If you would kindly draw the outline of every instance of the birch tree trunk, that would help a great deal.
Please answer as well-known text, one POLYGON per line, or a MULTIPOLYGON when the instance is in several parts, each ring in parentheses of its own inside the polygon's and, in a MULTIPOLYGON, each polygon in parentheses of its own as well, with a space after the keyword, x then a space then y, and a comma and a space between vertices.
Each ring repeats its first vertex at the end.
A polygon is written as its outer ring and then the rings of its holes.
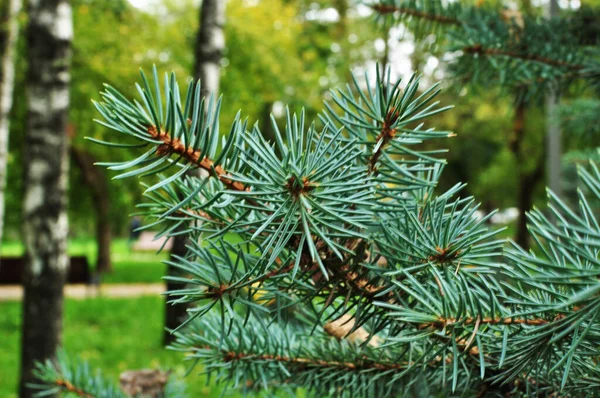
MULTIPOLYGON (((194 77, 201 80, 201 96, 207 96, 211 94, 218 95, 220 79, 220 64, 225 47, 224 27, 225 23, 225 0, 203 0, 200 11, 200 26, 197 36, 195 48, 195 54, 194 77)), ((187 318, 187 306, 183 304, 169 304, 167 296, 165 311, 165 332, 163 336, 163 344, 169 344, 174 340, 174 336, 168 331, 176 328, 187 318)), ((187 254, 187 239, 185 235, 178 235, 174 238, 171 253, 171 260, 175 255, 183 257, 187 254)), ((168 276, 181 276, 180 271, 168 264, 166 272, 168 276)), ((179 289, 180 285, 167 281, 166 286, 167 290, 179 289)))
POLYGON ((68 262, 67 249, 68 224, 66 207, 67 199, 68 138, 66 132, 69 103, 69 92, 71 48, 73 33, 71 5, 68 0, 29 0, 29 20, 27 34, 28 55, 27 98, 28 113, 24 165, 23 240, 25 244, 25 259, 23 313, 21 351, 21 373, 20 398, 30 398, 34 394, 26 385, 35 381, 31 373, 35 362, 54 357, 61 340, 63 307, 63 289, 68 262))
POLYGON ((22 6, 21 0, 10 0, 4 2, 2 13, 2 30, 0 34, 0 52, 1 56, 0 87, 0 244, 2 241, 4 226, 5 204, 5 194, 7 173, 10 114, 13 102, 14 77, 15 73, 15 61, 16 47, 19 31, 18 15, 22 6))

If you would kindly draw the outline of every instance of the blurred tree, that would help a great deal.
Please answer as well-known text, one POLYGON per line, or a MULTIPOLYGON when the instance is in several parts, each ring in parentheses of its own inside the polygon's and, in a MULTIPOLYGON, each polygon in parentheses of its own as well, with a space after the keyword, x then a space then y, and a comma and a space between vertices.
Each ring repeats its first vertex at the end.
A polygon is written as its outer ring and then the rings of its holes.
MULTIPOLYGON (((548 119, 546 125, 546 174, 547 186, 558 196, 562 197, 561 165, 562 151, 562 134, 559 123, 554 118, 560 99, 557 93, 553 92, 549 92, 546 96, 545 106, 546 114, 548 119)), ((551 19, 559 17, 559 8, 557 0, 549 0, 546 15, 551 19)), ((529 0, 525 1, 529 4, 529 0)))
MULTIPOLYGON (((84 226, 86 235, 92 233, 87 227, 92 220, 95 224, 95 235, 97 246, 96 273, 112 272, 110 253, 112 230, 115 226, 123 230, 127 223, 127 219, 123 217, 121 209, 123 205, 131 208, 127 201, 132 195, 126 191, 127 186, 108 187, 106 172, 93 167, 94 159, 98 156, 109 156, 109 151, 99 151, 95 148, 90 148, 89 143, 83 140, 84 135, 99 138, 95 133, 97 126, 89 121, 93 111, 91 106, 77 106, 70 110, 71 130, 73 137, 70 153, 73 163, 70 179, 72 185, 82 189, 71 189, 71 200, 70 213, 75 225, 84 226), (118 206, 110 206, 114 202, 118 206)), ((74 84, 71 88, 73 103, 86 104, 84 97, 88 97, 92 94, 88 89, 91 81, 104 81, 113 84, 118 84, 123 76, 134 76, 136 72, 117 67, 120 61, 130 59, 137 41, 135 36, 129 41, 118 40, 118 36, 127 32, 123 26, 130 24, 128 29, 135 29, 145 22, 125 0, 114 0, 103 2, 88 0, 75 1, 75 27, 77 39, 74 44, 73 75, 74 84), (106 29, 106 26, 118 26, 116 30, 106 29), (105 29, 102 34, 95 29, 105 29), (115 68, 106 68, 114 64, 115 68)), ((139 189, 134 189, 133 196, 138 193, 139 189)))
POLYGON ((225 49, 225 37, 224 33, 225 19, 225 2, 217 0, 203 0, 200 11, 200 27, 198 31, 195 48, 194 79, 201 81, 201 96, 206 97, 212 95, 216 98, 219 93, 221 63, 225 49))
POLYGON ((112 271, 111 258, 110 254, 112 237, 111 226, 109 215, 110 211, 110 199, 106 175, 95 166, 95 157, 86 150, 72 145, 70 148, 70 155, 73 165, 79 168, 83 181, 84 186, 88 188, 92 197, 93 206, 96 217, 96 230, 95 234, 97 246, 96 268, 95 269, 97 274, 104 273, 112 271))
MULTIPOLYGON (((136 68, 124 67, 128 64, 136 64, 148 69, 154 63, 160 66, 166 64, 158 58, 162 51, 162 43, 158 33, 148 27, 156 23, 155 18, 134 8, 125 0, 100 1, 96 0, 74 0, 74 19, 75 35, 73 61, 73 75, 71 91, 73 105, 70 111, 70 120, 74 134, 72 146, 85 154, 85 159, 89 164, 94 157, 111 161, 113 152, 109 149, 99 149, 83 138, 88 137, 101 140, 105 137, 100 125, 93 123, 94 109, 89 102, 89 98, 94 98, 94 85, 103 82, 117 87, 125 85, 126 79, 135 79, 138 74, 136 68), (125 35, 128 39, 122 40, 125 35)), ((70 189, 70 212, 73 228, 73 232, 88 236, 93 233, 89 228, 90 224, 96 222, 97 241, 102 242, 99 232, 110 229, 122 234, 128 230, 128 218, 125 214, 134 210, 133 201, 141 196, 141 188, 125 181, 110 185, 105 195, 110 203, 108 218, 99 213, 99 205, 94 197, 94 190, 85 183, 91 178, 85 175, 86 169, 79 167, 71 167, 70 185, 81 189, 70 189)), ((98 247, 98 269, 107 269, 107 263, 101 260, 106 252, 104 243, 98 247)), ((94 179, 108 180, 105 172, 101 171, 94 179)))
POLYGON ((68 0, 49 0, 42 2, 29 2, 29 19, 27 31, 28 58, 27 93, 28 113, 24 165, 23 239, 25 243, 25 270, 23 279, 24 291, 21 351, 21 369, 20 398, 33 397, 34 393, 28 385, 36 380, 32 373, 35 362, 54 358, 61 338, 62 329, 63 289, 68 264, 67 247, 68 226, 67 209, 67 199, 68 137, 66 132, 70 98, 69 93, 71 50, 73 31, 71 6, 68 0))
MULTIPOLYGON (((216 101, 219 92, 220 76, 220 66, 225 46, 224 28, 225 24, 225 3, 220 0, 203 0, 200 10, 200 26, 198 30, 195 48, 194 80, 200 82, 201 87, 200 96, 208 98, 211 94, 216 101)), ((186 319, 188 305, 181 303, 174 302, 169 298, 165 296, 165 330, 163 336, 164 345, 174 342, 175 336, 172 332, 186 319)), ((186 234, 183 234, 185 228, 180 228, 181 233, 174 236, 170 259, 166 273, 168 277, 181 277, 183 272, 172 264, 187 255, 190 242, 186 234)), ((167 290, 177 289, 179 284, 167 279, 166 284, 167 290)), ((193 173, 199 177, 201 170, 197 170, 193 173)), ((208 109, 208 102, 205 107, 208 109)))
POLYGON ((21 10, 22 5, 21 0, 3 0, 0 6, 0 116, 0 243, 2 242, 4 226, 5 200, 5 192, 7 177, 10 114, 13 102, 13 93, 15 78, 15 63, 17 42, 19 31, 19 25, 18 16, 21 10))
MULTIPOLYGON (((339 33, 339 19, 323 17, 337 12, 328 1, 295 1, 273 0, 256 2, 243 0, 231 0, 226 3, 228 23, 224 30, 228 43, 221 61, 222 79, 220 89, 227 99, 221 117, 222 121, 232 119, 237 108, 242 108, 252 124, 258 121, 267 136, 270 128, 270 114, 274 113, 280 126, 285 103, 295 110, 305 108, 308 116, 313 117, 322 109, 322 98, 329 86, 340 86, 346 83, 348 70, 362 67, 366 61, 380 56, 372 45, 378 34, 372 30, 372 22, 358 14, 354 1, 348 1, 346 34, 339 33)), ((88 162, 95 158, 110 162, 115 160, 115 152, 109 148, 89 144, 83 137, 106 140, 106 130, 91 121, 96 116, 88 98, 96 98, 97 85, 100 81, 122 89, 131 88, 139 72, 130 65, 138 65, 148 71, 154 63, 160 70, 173 71, 184 80, 191 78, 194 65, 194 49, 199 23, 194 0, 161 0, 151 9, 143 10, 133 7, 127 0, 73 0, 75 40, 73 44, 73 59, 71 93, 73 105, 68 114, 73 129, 72 146, 87 153, 88 162)), ((69 207, 70 233, 74 236, 93 236, 95 228, 89 226, 106 219, 114 233, 122 235, 128 230, 129 219, 124 215, 134 211, 134 204, 139 202, 143 190, 134 180, 124 179, 108 185, 109 217, 99 217, 93 192, 87 185, 83 170, 74 161, 69 171, 70 195, 69 207)), ((16 96, 12 127, 14 131, 10 146, 9 190, 7 194, 8 207, 15 210, 7 215, 7 230, 13 239, 20 224, 21 192, 21 169, 14 166, 22 162, 25 109, 23 98, 16 96)), ((19 51, 18 84, 24 84, 26 76, 20 71, 26 67, 23 51, 19 51)), ((107 180, 105 171, 100 170, 102 177, 107 180)))

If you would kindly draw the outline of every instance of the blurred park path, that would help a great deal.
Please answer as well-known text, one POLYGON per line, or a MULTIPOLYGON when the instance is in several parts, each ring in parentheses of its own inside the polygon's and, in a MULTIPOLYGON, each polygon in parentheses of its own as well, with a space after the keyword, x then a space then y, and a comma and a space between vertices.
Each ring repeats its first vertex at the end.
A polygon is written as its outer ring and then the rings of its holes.
MULTIPOLYGON (((153 283, 151 284, 108 284, 98 287, 90 285, 80 284, 69 285, 65 286, 65 295, 67 298, 82 299, 92 298, 101 296, 106 297, 117 298, 136 297, 161 294, 165 292, 165 285, 162 283, 153 283)), ((0 286, 0 301, 17 301, 22 299, 23 293, 22 285, 12 285, 10 286, 0 286)))

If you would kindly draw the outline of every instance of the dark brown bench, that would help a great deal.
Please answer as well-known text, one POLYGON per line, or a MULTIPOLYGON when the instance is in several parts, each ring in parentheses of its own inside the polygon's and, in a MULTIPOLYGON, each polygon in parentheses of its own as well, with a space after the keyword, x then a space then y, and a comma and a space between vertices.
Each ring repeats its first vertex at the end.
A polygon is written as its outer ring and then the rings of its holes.
MULTIPOLYGON (((0 257, 0 285, 17 284, 21 284, 24 265, 24 261, 23 257, 0 257)), ((67 283, 74 284, 88 284, 92 283, 91 273, 89 263, 86 256, 71 256, 67 277, 67 283)))

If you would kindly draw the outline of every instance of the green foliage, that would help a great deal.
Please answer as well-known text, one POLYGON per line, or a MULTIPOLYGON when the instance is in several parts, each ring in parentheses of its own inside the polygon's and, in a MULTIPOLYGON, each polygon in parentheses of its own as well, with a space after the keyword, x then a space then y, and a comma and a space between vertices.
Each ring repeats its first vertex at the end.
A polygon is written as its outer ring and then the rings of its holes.
POLYGON ((87 363, 73 363, 64 353, 60 352, 55 361, 49 360, 42 364, 38 364, 33 374, 44 384, 32 385, 31 388, 43 390, 36 395, 40 397, 61 393, 71 393, 77 396, 82 396, 89 395, 100 398, 124 398, 127 396, 117 388, 106 381, 100 373, 93 374, 87 363), (53 384, 52 388, 47 387, 53 384))
MULTIPOLYGON (((395 392, 408 390, 408 380, 424 377, 433 390, 472 391, 483 389, 502 391, 578 391, 596 377, 594 337, 597 293, 596 270, 590 269, 590 285, 581 285, 581 270, 592 267, 587 261, 571 272, 555 274, 550 270, 570 263, 597 226, 582 195, 583 216, 555 226, 537 212, 532 215, 532 232, 550 261, 525 274, 528 262, 539 263, 534 254, 511 252, 509 265, 498 263, 502 242, 490 240, 495 234, 472 216, 476 207, 471 199, 452 199, 459 186, 437 197, 432 190, 441 176, 436 152, 408 149, 430 138, 448 136, 423 127, 420 121, 441 111, 433 101, 435 87, 417 96, 418 80, 411 80, 404 89, 382 78, 364 93, 359 90, 335 93, 328 109, 321 131, 303 128, 303 118, 289 117, 286 131, 287 143, 277 134, 274 148, 261 140, 257 129, 244 134, 244 162, 227 162, 227 144, 242 132, 234 126, 220 154, 208 171, 217 184, 197 183, 208 188, 185 218, 202 211, 202 225, 191 228, 191 236, 207 230, 215 240, 225 231, 235 232, 252 248, 247 255, 242 246, 219 243, 196 249, 180 261, 181 267, 196 276, 190 290, 175 292, 174 300, 205 302, 190 314, 209 317, 196 331, 180 330, 178 348, 188 350, 202 349, 201 359, 219 361, 219 377, 241 373, 263 387, 271 380, 295 388, 303 386, 314 393, 325 387, 332 395, 340 384, 327 384, 339 370, 349 375, 341 384, 346 390, 366 395, 388 388, 395 392), (308 332, 345 314, 355 322, 351 332, 363 327, 373 340, 375 335, 386 342, 380 346, 353 346, 367 362, 349 370, 339 364, 358 363, 351 350, 335 345, 323 352, 308 343, 319 337, 308 332), (252 332, 280 318, 283 310, 293 307, 292 318, 301 318, 291 336, 306 336, 300 345, 275 326, 265 327, 258 336, 252 332), (256 352, 245 349, 257 345, 269 361, 280 374, 260 374, 253 368, 256 352), (354 196, 347 202, 336 196, 336 181, 346 181, 354 196), (363 377, 375 369, 386 369, 387 380, 363 377), (544 282, 557 280, 554 297, 544 282), (366 183, 359 189, 352 187, 357 175, 366 183), (368 365, 372 350, 378 353, 376 365, 368 365), (217 163, 229 167, 228 174, 217 172, 217 163), (221 314, 210 319, 209 309, 216 306, 221 314), (560 239, 550 239, 550 230, 558 230, 560 239), (214 330, 215 336, 202 335, 199 330, 214 330), (386 355, 393 359, 393 366, 386 368, 386 355), (230 209, 224 218, 221 208, 230 209)), ((189 145, 183 158, 199 150, 192 145, 201 137, 185 127, 190 105, 182 107, 171 94, 171 107, 184 110, 179 129, 172 122, 166 131, 189 145)), ((112 121, 134 108, 111 99, 112 121)), ((589 189, 596 194, 598 176, 581 171, 589 189)), ((181 207, 181 201, 153 214, 158 218, 181 207)), ((164 84, 171 92, 178 92, 173 78, 164 84)), ((178 149, 160 154, 168 160, 178 149)), ((208 133, 203 141, 212 142, 208 133)))
POLYGON ((587 196, 579 190, 579 209, 571 209, 561 200, 550 192, 550 208, 553 221, 539 210, 533 211, 529 217, 530 222, 529 229, 537 245, 537 251, 528 253, 516 246, 506 254, 511 264, 509 275, 514 284, 509 286, 514 295, 509 302, 515 306, 515 317, 533 317, 553 320, 513 338, 504 361, 508 367, 506 374, 514 375, 533 366, 531 377, 546 379, 548 384, 583 394, 590 389, 597 388, 600 374, 597 362, 599 335, 599 325, 597 318, 600 307, 599 285, 597 276, 599 268, 597 245, 600 229, 595 213, 591 208, 600 196, 600 173, 596 164, 592 163, 590 171, 580 167, 579 175, 583 183, 581 188, 590 192, 587 196))
MULTIPOLYGON (((178 330, 175 348, 203 365, 208 373, 236 388, 295 392, 304 387, 309 395, 400 395, 412 392, 417 383, 428 386, 428 393, 542 395, 552 393, 577 394, 594 386, 598 377, 596 320, 598 296, 596 238, 598 225, 582 194, 580 216, 553 198, 557 225, 535 211, 531 217, 531 228, 541 254, 527 253, 517 248, 508 253, 509 263, 501 263, 502 242, 492 239, 498 231, 489 231, 484 220, 473 217, 477 206, 471 198, 455 199, 460 185, 438 195, 433 192, 442 172, 438 151, 421 150, 423 141, 450 135, 423 126, 428 117, 443 111, 433 99, 437 93, 435 86, 418 95, 418 79, 412 78, 404 88, 379 76, 374 85, 335 92, 320 125, 306 125, 303 116, 289 115, 284 135, 276 129, 274 144, 265 142, 257 126, 248 131, 238 115, 219 146, 221 134, 217 123, 220 100, 209 99, 206 112, 198 84, 190 83, 186 95, 181 95, 174 76, 165 76, 162 91, 156 70, 150 82, 142 75, 142 85, 138 87, 139 100, 129 100, 109 86, 97 106, 104 124, 125 138, 110 145, 118 147, 129 141, 145 146, 147 151, 133 160, 106 164, 126 177, 171 172, 146 191, 152 203, 142 206, 145 215, 162 227, 162 234, 170 234, 180 225, 192 240, 187 256, 173 260, 190 277, 172 279, 185 285, 171 293, 172 301, 198 303, 190 311, 191 318, 178 330), (202 168, 207 174, 184 181, 173 177, 190 168, 202 168), (226 242, 224 234, 238 234, 240 241, 226 242), (187 195, 183 200, 173 193, 180 191, 187 195)), ((592 195, 599 196, 600 175, 594 167, 592 173, 580 171, 592 195)))
MULTIPOLYGON (((41 390, 34 396, 41 397, 50 395, 63 393, 78 396, 101 398, 126 398, 131 396, 123 393, 120 388, 107 381, 99 371, 93 372, 90 368, 88 362, 75 362, 68 357, 64 352, 59 352, 55 360, 48 360, 44 363, 39 363, 33 373, 41 383, 32 385, 31 388, 41 390), (47 387, 53 384, 54 388, 47 387)), ((163 398, 184 398, 187 396, 184 385, 176 381, 171 377, 164 387, 164 391, 163 398)))
MULTIPOLYGON (((469 193, 476 194, 486 208, 518 205, 522 213, 528 210, 528 198, 522 195, 518 201, 514 193, 531 191, 532 202, 542 205, 542 190, 538 183, 543 177, 544 156, 559 157, 552 151, 545 155, 544 126, 560 122, 558 117, 542 115, 539 105, 549 92, 568 104, 562 110, 566 140, 561 144, 566 153, 574 150, 567 160, 588 159, 589 148, 595 146, 594 129, 590 124, 596 115, 589 102, 585 105, 580 101, 568 103, 574 97, 595 97, 598 93, 597 7, 589 3, 577 9, 569 9, 575 5, 560 3, 561 13, 551 20, 545 18, 546 4, 532 2, 415 0, 371 0, 363 2, 371 7, 384 26, 396 26, 415 36, 415 41, 443 62, 440 71, 474 109, 482 109, 501 88, 524 112, 514 112, 514 126, 497 126, 495 122, 504 105, 505 101, 491 100, 495 113, 493 122, 483 124, 478 131, 471 127, 476 121, 478 111, 466 121, 461 121, 458 134, 478 132, 474 140, 449 148, 455 153, 448 159, 451 166, 450 179, 470 182, 469 193), (503 137, 502 131, 512 131, 513 135, 503 137), (498 147, 507 141, 506 150, 498 147)), ((576 186, 575 169, 564 169, 566 195, 574 196, 572 192, 566 192, 576 186)), ((547 160, 560 167, 558 159, 547 160)), ((525 232, 521 227, 519 231, 520 240, 525 232)))
POLYGON ((597 138, 600 132, 597 121, 597 116, 600 112, 600 100, 593 98, 580 98, 574 100, 560 108, 555 122, 561 123, 563 129, 568 135, 568 140, 571 141, 571 146, 578 147, 598 147, 600 143, 597 138))
MULTIPOLYGON (((269 116, 275 102, 282 101, 295 108, 305 107, 307 115, 316 115, 322 108, 322 96, 328 85, 319 83, 322 78, 342 84, 351 65, 360 63, 371 56, 373 36, 371 20, 353 17, 347 20, 347 30, 361 34, 354 43, 334 34, 339 24, 334 22, 324 23, 306 20, 305 15, 311 4, 278 0, 255 2, 233 0, 228 2, 226 30, 227 48, 223 62, 221 92, 235 100, 235 106, 244 109, 252 123, 259 121, 262 126, 270 126, 269 116), (345 48, 351 48, 352 52, 334 52, 331 45, 338 42, 345 48)), ((137 71, 128 66, 137 65, 150 69, 154 63, 161 69, 174 71, 181 77, 189 76, 193 63, 193 49, 199 22, 197 2, 190 0, 181 1, 163 0, 156 2, 157 6, 148 11, 135 8, 127 0, 73 0, 74 32, 70 115, 72 145, 86 150, 96 159, 110 161, 120 154, 106 147, 87 145, 83 138, 87 136, 102 140, 106 138, 106 130, 90 121, 96 111, 89 105, 90 98, 96 98, 98 83, 106 82, 116 87, 127 87, 136 79, 137 71)), ((20 225, 22 150, 26 116, 25 95, 16 95, 11 124, 7 208, 15 209, 7 214, 7 236, 11 239, 18 238, 20 225)), ((72 161, 69 180, 70 231, 74 236, 88 237, 92 234, 89 225, 94 221, 93 200, 76 164, 72 161)), ((143 190, 134 180, 124 179, 109 185, 110 215, 113 232, 123 235, 127 233, 128 222, 126 216, 141 199, 143 190)), ((16 87, 25 87, 26 62, 24 40, 18 51, 16 87)), ((221 115, 222 122, 227 122, 233 118, 237 109, 226 106, 221 115)), ((278 117, 278 125, 285 122, 278 117)))
MULTIPOLYGON (((164 298, 156 296, 131 298, 111 298, 103 297, 80 300, 66 299, 64 309, 63 347, 73 363, 88 362, 91 369, 100 368, 105 379, 110 384, 118 384, 120 373, 128 370, 150 368, 171 371, 174 379, 182 380, 186 372, 186 367, 182 362, 179 353, 168 351, 160 344, 162 334, 164 298)), ((19 367, 14 365, 19 362, 20 347, 21 302, 13 302, 0 302, 0 333, 3 337, 0 342, 0 396, 7 398, 17 398, 18 373, 19 367)), ((207 385, 205 377, 194 374, 185 378, 189 385, 186 390, 189 397, 221 397, 222 389, 214 385, 207 385)))
POLYGON ((405 24, 419 39, 434 33, 438 42, 443 44, 447 53, 446 58, 453 77, 462 85, 466 82, 487 86, 503 86, 525 98, 537 97, 548 90, 567 87, 574 81, 583 79, 588 87, 598 87, 599 66, 596 51, 586 51, 579 38, 583 31, 574 27, 581 25, 581 19, 574 18, 546 20, 540 17, 491 7, 485 2, 477 6, 465 5, 461 2, 449 2, 438 0, 374 0, 364 2, 372 7, 386 24, 405 24))
POLYGON ((388 396, 401 391, 411 384, 409 378, 403 376, 401 360, 408 360, 409 355, 399 356, 391 349, 384 354, 379 350, 370 346, 363 347, 350 343, 333 339, 320 327, 314 330, 314 324, 275 324, 260 329, 255 333, 248 333, 248 326, 241 317, 234 316, 229 321, 230 332, 223 336, 221 317, 210 314, 180 334, 174 349, 187 353, 187 358, 203 363, 209 377, 214 376, 214 382, 227 387, 241 390, 246 393, 258 393, 265 391, 275 395, 295 395, 305 389, 313 396, 388 396))
MULTIPOLYGON (((468 183, 460 193, 464 196, 473 195, 481 201, 486 211, 496 208, 505 208, 515 206, 518 189, 517 182, 514 177, 519 171, 514 155, 505 145, 512 126, 511 119, 510 100, 498 97, 498 91, 472 93, 474 90, 466 89, 466 95, 455 96, 447 92, 442 93, 441 101, 452 101, 456 104, 452 111, 438 116, 432 122, 441 128, 456 132, 458 138, 448 142, 447 165, 444 170, 444 177, 440 182, 440 189, 447 189, 458 181, 468 183)), ((523 144, 528 152, 536 155, 529 158, 537 158, 537 150, 540 146, 539 137, 528 134, 523 144)), ((531 113, 526 127, 533 128, 541 122, 535 113, 531 113)))
MULTIPOLYGON (((133 101, 108 84, 95 105, 103 119, 98 122, 120 138, 95 137, 91 140, 131 156, 126 160, 101 163, 119 173, 115 179, 150 177, 139 212, 161 236, 186 235, 191 241, 187 255, 170 260, 188 276, 170 278, 183 286, 169 294, 173 303, 192 303, 189 319, 176 330, 177 342, 172 347, 227 387, 252 392, 297 394, 303 389, 308 396, 449 395, 533 396, 594 394, 599 380, 597 312, 600 308, 597 253, 598 227, 590 197, 600 198, 600 173, 595 166, 579 171, 586 193, 580 193, 578 212, 551 195, 552 220, 537 210, 530 215, 530 229, 538 247, 530 253, 515 247, 502 255, 503 244, 485 224, 490 215, 476 219, 477 203, 470 197, 460 197, 461 183, 439 192, 444 161, 436 140, 453 135, 430 127, 430 119, 447 109, 436 102, 437 86, 419 92, 419 78, 413 77, 404 85, 385 75, 332 92, 317 122, 310 123, 306 113, 287 112, 283 127, 272 117, 272 140, 266 139, 260 125, 251 125, 238 112, 222 130, 221 98, 200 98, 200 84, 191 80, 185 91, 179 88, 174 74, 160 78, 155 68, 150 80, 143 74, 133 101), (203 171, 182 181, 179 177, 191 170, 203 171)), ((580 52, 560 52, 553 47, 575 39, 556 32, 556 26, 528 18, 520 21, 454 3, 385 1, 378 10, 391 15, 381 7, 408 7, 392 17, 411 16, 420 21, 413 28, 417 34, 450 25, 449 33, 462 52, 452 65, 456 75, 519 89, 539 75, 541 88, 556 87, 575 75, 594 83, 593 61, 580 52), (538 43, 523 51, 522 42, 543 39, 546 47, 538 43)), ((50 384, 59 376, 48 375, 50 384)))

